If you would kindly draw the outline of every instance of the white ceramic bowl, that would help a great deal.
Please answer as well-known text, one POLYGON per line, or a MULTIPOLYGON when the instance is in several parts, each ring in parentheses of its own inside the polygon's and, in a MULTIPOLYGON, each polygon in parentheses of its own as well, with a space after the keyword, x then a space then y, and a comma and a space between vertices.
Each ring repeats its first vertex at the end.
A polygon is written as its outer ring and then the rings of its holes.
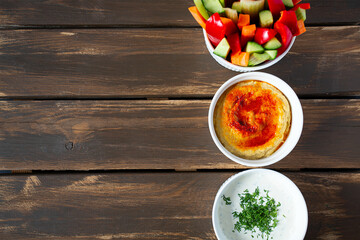
POLYGON ((240 164, 253 167, 263 167, 278 162, 290 153, 296 145, 301 135, 303 126, 303 113, 301 104, 296 94, 289 85, 279 78, 271 74, 259 72, 249 72, 240 74, 226 81, 218 90, 215 94, 209 107, 208 120, 209 128, 212 138, 216 145, 223 154, 232 160, 240 164), (281 91, 286 97, 290 103, 292 120, 289 134, 286 140, 277 151, 268 157, 256 160, 250 160, 239 157, 230 152, 222 145, 217 136, 215 131, 213 119, 214 112, 216 104, 221 95, 230 87, 239 82, 247 80, 257 80, 269 83, 281 91))
POLYGON ((242 210, 239 205, 240 201, 238 195, 243 193, 247 188, 251 194, 258 186, 262 196, 264 196, 264 190, 269 190, 269 196, 275 199, 275 201, 281 203, 278 216, 279 223, 270 236, 277 240, 300 240, 304 239, 307 230, 308 222, 308 213, 306 203, 304 198, 297 186, 288 178, 282 174, 272 170, 262 169, 253 169, 244 171, 234 175, 224 182, 218 191, 214 203, 212 213, 212 221, 214 230, 216 235, 219 240, 232 240, 239 239, 246 240, 263 239, 260 237, 256 239, 257 233, 255 234, 233 231, 236 220, 231 213, 235 211, 239 212, 242 210), (222 197, 224 195, 231 198, 231 205, 226 205, 222 197), (251 238, 252 234, 256 238, 251 238))
POLYGON ((291 48, 295 41, 296 37, 293 37, 293 38, 285 52, 280 55, 273 60, 268 61, 253 67, 244 67, 233 64, 225 59, 216 55, 213 53, 214 49, 207 35, 206 30, 203 29, 204 38, 205 40, 206 46, 211 55, 220 65, 233 71, 240 72, 244 72, 257 71, 271 66, 280 61, 288 52, 291 48))

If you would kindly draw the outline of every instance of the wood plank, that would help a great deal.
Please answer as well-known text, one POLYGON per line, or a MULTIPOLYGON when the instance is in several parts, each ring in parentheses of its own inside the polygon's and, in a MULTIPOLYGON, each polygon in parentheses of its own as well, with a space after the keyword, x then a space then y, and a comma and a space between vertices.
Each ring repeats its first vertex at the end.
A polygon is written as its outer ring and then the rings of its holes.
MULTIPOLYGON (((114 97, 212 97, 223 82, 237 74, 220 66, 210 55, 205 46, 201 29, 109 29, 101 30, 22 30, 2 32, 0 46, 1 55, 0 62, 0 97, 6 98, 13 97, 114 97)), ((353 27, 314 27, 297 39, 289 54, 277 64, 265 71, 276 75, 288 82, 298 94, 305 95, 323 94, 360 95, 360 84, 358 80, 360 65, 360 26, 353 27)))
MULTIPOLYGON (((162 0, 155 1, 139 0, 135 1, 127 0, 118 1, 104 0, 70 1, 71 0, 53 1, 34 0, 32 1, 20 0, 16 1, 8 0, 2 0, 0 4, 0 24, 4 26, 35 26, 64 25, 68 26, 79 25, 110 26, 114 25, 121 26, 197 26, 197 24, 192 18, 187 9, 190 6, 194 5, 193 1, 185 0, 170 1, 162 0)), ((312 7, 307 16, 307 23, 315 24, 348 23, 359 23, 359 18, 357 14, 360 10, 360 7, 357 0, 308 0, 305 2, 310 2, 312 7)))
MULTIPOLYGON (((202 169, 245 168, 228 159, 218 150, 211 138, 207 123, 209 100, 189 101, 176 100, 150 101, 142 101, 0 101, 0 169, 11 170, 15 169, 40 170, 78 170, 101 169, 202 169)), ((307 168, 359 168, 360 149, 358 143, 360 132, 359 123, 360 99, 355 100, 302 100, 305 121, 302 136, 297 146, 290 155, 271 167, 280 169, 307 168)))
MULTIPOLYGON (((0 210, 0 238, 5 239, 176 239, 216 239, 213 230, 211 220, 212 205, 217 191, 223 182, 236 172, 219 173, 215 172, 207 173, 120 173, 96 175, 82 174, 59 174, 49 175, 13 176, 1 177, 0 200, 2 206, 0 210)), ((301 190, 307 203, 309 218, 308 230, 305 239, 356 239, 358 235, 357 227, 360 223, 359 210, 360 173, 310 172, 306 173, 296 172, 284 172, 301 190)))

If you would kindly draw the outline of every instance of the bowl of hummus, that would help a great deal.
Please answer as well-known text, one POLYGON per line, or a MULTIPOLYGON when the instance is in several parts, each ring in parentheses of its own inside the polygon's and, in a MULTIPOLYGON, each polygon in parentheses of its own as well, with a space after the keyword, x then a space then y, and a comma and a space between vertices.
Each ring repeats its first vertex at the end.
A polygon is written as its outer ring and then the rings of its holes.
POLYGON ((266 166, 277 162, 287 156, 293 149, 300 138, 303 126, 303 114, 301 104, 296 94, 289 85, 279 78, 270 74, 258 72, 251 72, 238 75, 230 79, 221 86, 214 96, 209 109, 208 122, 211 135, 216 145, 222 153, 232 160, 245 166, 258 167, 266 166))

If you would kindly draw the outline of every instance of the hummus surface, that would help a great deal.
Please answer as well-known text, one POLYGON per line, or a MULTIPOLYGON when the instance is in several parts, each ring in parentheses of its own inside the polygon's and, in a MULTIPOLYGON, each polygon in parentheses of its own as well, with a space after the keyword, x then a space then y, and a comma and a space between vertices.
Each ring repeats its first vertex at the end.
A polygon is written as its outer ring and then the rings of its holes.
POLYGON ((290 130, 291 122, 291 112, 290 105, 286 97, 276 88, 270 84, 260 81, 250 80, 240 82, 232 86, 223 93, 219 99, 215 108, 214 115, 214 127, 219 140, 226 149, 235 155, 247 159, 261 159, 269 156, 277 150, 285 141, 290 130))

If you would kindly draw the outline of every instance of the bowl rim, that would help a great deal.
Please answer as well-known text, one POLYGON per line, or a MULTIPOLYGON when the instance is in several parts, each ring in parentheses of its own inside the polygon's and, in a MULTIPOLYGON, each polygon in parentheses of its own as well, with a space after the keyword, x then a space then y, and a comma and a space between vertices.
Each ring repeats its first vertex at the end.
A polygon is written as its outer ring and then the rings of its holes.
POLYGON ((300 101, 293 89, 284 81, 272 74, 260 72, 249 72, 236 75, 228 80, 218 89, 213 98, 210 105, 208 115, 208 123, 211 136, 218 149, 227 157, 233 161, 242 165, 252 167, 264 167, 275 163, 286 157, 294 148, 299 140, 303 129, 303 113, 300 101), (246 81, 249 80, 256 80, 266 82, 274 86, 282 92, 288 100, 291 108, 291 125, 289 135, 283 144, 273 153, 269 156, 261 159, 251 160, 239 157, 227 150, 221 143, 216 134, 214 124, 213 118, 215 107, 221 95, 230 87, 239 82, 246 81))
POLYGON ((274 59, 253 67, 244 67, 233 64, 225 59, 221 57, 220 57, 213 53, 214 49, 208 37, 205 29, 203 29, 203 33, 205 41, 206 46, 210 54, 218 63, 224 67, 233 71, 240 72, 244 72, 255 71, 267 68, 273 65, 281 60, 289 51, 295 42, 296 36, 293 36, 293 37, 287 49, 279 56, 278 56, 274 59))
POLYGON ((304 197, 300 190, 294 182, 288 177, 281 173, 274 170, 266 169, 248 169, 235 174, 231 176, 226 180, 223 183, 218 190, 215 197, 212 209, 212 223, 215 234, 218 240, 219 239, 220 239, 216 223, 215 222, 215 211, 219 201, 221 201, 221 195, 224 189, 233 181, 243 175, 248 174, 252 172, 256 173, 265 172, 269 172, 272 174, 276 174, 283 178, 286 181, 292 186, 293 186, 294 191, 300 194, 303 205, 306 211, 305 212, 305 217, 304 231, 300 239, 304 239, 305 238, 308 226, 308 210, 305 198, 304 197))

